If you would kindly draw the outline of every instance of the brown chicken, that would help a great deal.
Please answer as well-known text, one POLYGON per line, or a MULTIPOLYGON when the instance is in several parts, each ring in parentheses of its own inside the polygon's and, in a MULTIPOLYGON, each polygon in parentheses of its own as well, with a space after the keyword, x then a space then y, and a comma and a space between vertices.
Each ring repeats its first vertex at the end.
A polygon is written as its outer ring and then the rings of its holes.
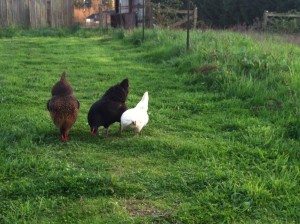
POLYGON ((60 130, 60 139, 64 142, 69 140, 69 132, 72 126, 76 121, 79 110, 80 105, 78 101, 73 94, 73 91, 71 86, 66 79, 66 75, 65 72, 61 75, 61 79, 53 86, 52 91, 52 98, 48 101, 47 105, 47 109, 49 110, 51 116, 54 123, 60 130))

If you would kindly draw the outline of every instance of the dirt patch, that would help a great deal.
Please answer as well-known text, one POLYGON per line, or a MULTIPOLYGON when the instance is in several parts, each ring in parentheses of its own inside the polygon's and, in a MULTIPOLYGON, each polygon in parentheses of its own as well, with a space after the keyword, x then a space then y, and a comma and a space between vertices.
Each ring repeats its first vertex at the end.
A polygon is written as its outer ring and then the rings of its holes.
POLYGON ((146 216, 166 218, 167 219, 171 218, 171 213, 168 211, 162 210, 158 208, 152 204, 148 201, 143 200, 139 200, 133 199, 135 200, 126 200, 125 203, 125 207, 128 212, 131 216, 138 217, 146 217, 146 216))

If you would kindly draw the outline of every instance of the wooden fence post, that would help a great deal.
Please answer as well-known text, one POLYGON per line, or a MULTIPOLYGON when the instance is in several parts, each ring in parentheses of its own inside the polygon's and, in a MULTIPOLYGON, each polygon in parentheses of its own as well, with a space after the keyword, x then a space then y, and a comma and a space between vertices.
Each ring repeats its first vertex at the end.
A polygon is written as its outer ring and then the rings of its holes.
POLYGON ((266 29, 268 21, 268 11, 264 11, 263 19, 263 23, 262 26, 263 24, 263 29, 266 29))
POLYGON ((188 0, 188 5, 187 18, 188 16, 187 21, 187 33, 186 46, 186 50, 189 51, 190 47, 190 0, 188 0))
POLYGON ((197 21, 198 13, 198 9, 199 8, 195 7, 194 12, 194 29, 198 28, 197 27, 197 21))
POLYGON ((145 37, 145 0, 143 0, 143 10, 142 15, 143 19, 142 24, 142 40, 144 43, 145 37))

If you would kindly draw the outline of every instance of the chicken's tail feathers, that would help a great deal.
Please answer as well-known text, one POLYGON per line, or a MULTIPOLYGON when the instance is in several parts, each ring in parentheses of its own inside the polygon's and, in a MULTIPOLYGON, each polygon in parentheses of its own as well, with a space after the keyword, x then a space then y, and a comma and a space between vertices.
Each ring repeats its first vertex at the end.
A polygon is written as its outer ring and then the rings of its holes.
POLYGON ((61 74, 61 81, 65 80, 66 79, 66 75, 67 75, 65 71, 61 74))
POLYGON ((143 100, 147 100, 147 104, 148 103, 149 97, 148 91, 146 91, 143 96, 142 99, 143 100))
POLYGON ((127 78, 123 80, 120 84, 124 89, 127 89, 129 86, 129 82, 128 78, 127 78))
POLYGON ((137 107, 141 109, 146 111, 148 110, 148 106, 149 96, 147 91, 146 91, 143 96, 141 100, 136 106, 137 107))

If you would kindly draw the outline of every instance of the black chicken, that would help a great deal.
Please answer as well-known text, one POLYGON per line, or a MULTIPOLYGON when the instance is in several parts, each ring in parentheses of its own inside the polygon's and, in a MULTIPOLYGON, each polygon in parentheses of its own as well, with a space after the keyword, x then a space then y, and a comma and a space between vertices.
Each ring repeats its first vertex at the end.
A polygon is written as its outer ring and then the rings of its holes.
POLYGON ((88 121, 92 135, 96 135, 100 126, 104 126, 105 130, 105 134, 107 138, 108 133, 108 129, 110 125, 116 122, 120 122, 121 116, 127 109, 125 102, 129 91, 129 83, 128 79, 124 79, 122 82, 116 85, 109 88, 101 98, 92 105, 89 111, 88 116, 88 121))

